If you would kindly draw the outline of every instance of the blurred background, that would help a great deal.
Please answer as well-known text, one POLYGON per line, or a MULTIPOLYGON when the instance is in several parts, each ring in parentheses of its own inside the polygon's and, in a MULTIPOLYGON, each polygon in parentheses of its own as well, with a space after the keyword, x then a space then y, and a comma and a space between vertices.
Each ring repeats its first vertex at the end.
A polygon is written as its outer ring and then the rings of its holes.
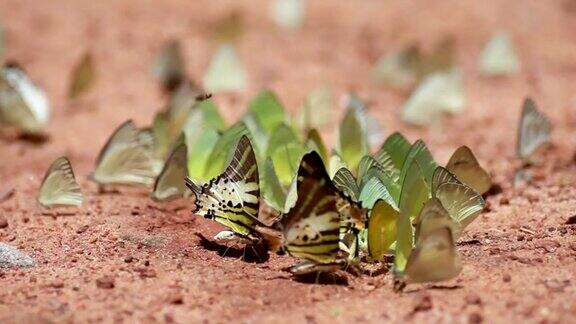
MULTIPOLYGON (((498 155, 513 156, 515 128, 522 101, 526 95, 532 96, 552 120, 576 124, 576 117, 569 109, 576 101, 573 85, 576 78, 576 40, 573 33, 576 26, 576 3, 572 1, 437 1, 297 1, 302 9, 300 23, 290 26, 280 24, 274 14, 275 0, 230 1, 126 1, 63 1, 1 0, 0 19, 6 38, 6 58, 18 61, 36 83, 45 89, 52 104, 53 116, 47 127, 54 145, 43 149, 56 156, 69 152, 81 159, 92 159, 114 127, 128 118, 134 118, 139 125, 149 124, 155 112, 165 105, 166 99, 151 71, 154 58, 165 42, 174 38, 180 42, 188 74, 200 87, 209 63, 219 46, 217 29, 232 17, 241 29, 232 41, 239 61, 246 71, 246 84, 242 90, 214 93, 214 97, 228 122, 233 122, 243 114, 248 101, 261 89, 270 89, 276 92, 289 111, 295 112, 310 91, 322 84, 329 85, 335 102, 334 125, 340 121, 342 96, 353 91, 367 103, 368 109, 388 133, 398 130, 406 131, 410 138, 425 137, 432 145, 439 161, 445 161, 456 146, 464 144, 470 145, 481 159, 492 159, 495 146, 500 147, 498 155), (444 119, 441 127, 414 127, 402 122, 399 116, 401 107, 410 95, 410 89, 398 90, 374 81, 374 70, 379 59, 415 46, 427 54, 446 38, 453 40, 453 63, 461 73, 465 97, 464 112, 444 119), (505 33, 514 47, 519 61, 518 72, 502 77, 483 77, 478 69, 479 56, 488 41, 499 33, 505 33), (67 96, 70 71, 86 51, 92 52, 98 76, 97 84, 79 101, 68 101, 67 96), (450 138, 447 133, 459 135, 450 138)), ((324 130, 329 142, 333 141, 333 130, 328 127, 324 130)), ((554 136, 563 136, 561 129, 554 136)))

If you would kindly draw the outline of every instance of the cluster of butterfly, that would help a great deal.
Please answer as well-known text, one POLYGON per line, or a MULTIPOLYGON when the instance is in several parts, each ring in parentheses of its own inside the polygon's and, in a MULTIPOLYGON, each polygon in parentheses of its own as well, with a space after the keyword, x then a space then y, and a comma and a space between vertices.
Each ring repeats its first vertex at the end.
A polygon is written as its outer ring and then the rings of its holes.
MULTIPOLYGON (((423 141, 419 140, 411 145, 399 132, 389 136, 375 154, 362 156, 352 172, 335 152, 330 158, 323 157, 319 150, 309 148, 300 156, 296 174, 289 185, 286 204, 280 209, 272 208, 260 184, 268 180, 259 173, 259 164, 252 133, 238 133, 223 172, 202 183, 188 177, 186 146, 181 144, 173 150, 163 167, 154 158, 154 135, 150 129, 140 130, 130 120, 117 129, 101 151, 91 178, 101 184, 154 184, 153 198, 159 200, 171 197, 187 197, 191 191, 194 196, 194 213, 222 224, 228 228, 215 236, 216 241, 223 243, 263 244, 272 251, 281 250, 291 255, 306 260, 289 269, 294 275, 359 267, 361 261, 382 261, 385 256, 394 254, 394 275, 403 282, 430 282, 451 279, 461 271, 461 264, 454 243, 472 221, 480 214, 484 207, 483 196, 491 186, 490 176, 480 166, 469 148, 464 146, 457 149, 445 167, 438 166, 423 141), (336 172, 331 176, 326 167, 327 163, 336 172)), ((43 181, 38 200, 43 206, 78 205, 82 204, 82 195, 68 160, 63 156, 52 164, 43 181)), ((537 110, 533 101, 526 99, 520 122, 517 154, 526 160, 548 139, 551 128, 550 122, 537 110)))
MULTIPOLYGON (((443 113, 461 113, 465 106, 465 97, 461 74, 455 63, 455 48, 453 38, 446 37, 440 41, 430 53, 423 52, 418 46, 413 45, 403 50, 385 55, 378 60, 374 69, 373 76, 376 83, 385 85, 396 90, 413 90, 410 96, 403 105, 401 111, 401 118, 408 123, 424 126, 439 124, 443 113)), ((520 66, 519 60, 509 36, 504 31, 494 35, 488 42, 480 54, 478 64, 478 69, 481 75, 490 77, 510 75, 518 71, 520 66)))

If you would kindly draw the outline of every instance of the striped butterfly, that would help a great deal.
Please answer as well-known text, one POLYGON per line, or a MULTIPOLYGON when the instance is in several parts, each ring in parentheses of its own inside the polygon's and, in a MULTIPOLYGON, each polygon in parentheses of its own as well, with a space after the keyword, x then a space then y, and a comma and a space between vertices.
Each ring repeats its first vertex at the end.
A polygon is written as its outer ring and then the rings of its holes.
POLYGON ((82 204, 83 198, 80 188, 76 180, 69 160, 65 157, 60 157, 54 161, 46 173, 43 180, 37 200, 43 207, 70 206, 74 206, 78 207, 82 204))
POLYGON ((193 213, 215 221, 229 228, 232 233, 226 232, 216 237, 227 241, 234 237, 237 241, 259 243, 262 237, 258 229, 262 225, 258 218, 260 193, 258 168, 252 144, 246 135, 242 135, 237 144, 233 157, 224 172, 212 179, 207 183, 201 186, 194 183, 190 178, 186 178, 186 185, 194 194, 196 199, 193 213))
POLYGON ((280 220, 283 231, 283 246, 286 252, 293 256, 305 259, 307 261, 291 267, 290 271, 296 274, 302 274, 314 272, 334 271, 346 265, 351 254, 357 252, 357 231, 348 229, 352 228, 356 229, 355 223, 364 223, 358 216, 362 210, 338 190, 330 179, 320 156, 317 152, 313 151, 303 156, 298 170, 297 181, 297 200, 295 206, 280 220), (351 243, 344 247, 342 243, 351 243))

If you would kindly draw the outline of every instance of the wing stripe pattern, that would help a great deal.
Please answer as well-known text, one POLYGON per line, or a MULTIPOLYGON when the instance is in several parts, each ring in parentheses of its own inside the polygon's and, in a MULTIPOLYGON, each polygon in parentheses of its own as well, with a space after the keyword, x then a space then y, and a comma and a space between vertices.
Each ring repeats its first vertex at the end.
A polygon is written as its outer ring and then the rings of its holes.
POLYGON ((193 212, 206 218, 219 222, 238 234, 249 236, 257 235, 254 227, 261 224, 257 219, 259 208, 259 199, 260 195, 258 170, 255 155, 251 143, 247 136, 242 136, 238 142, 236 149, 229 165, 222 174, 214 178, 204 185, 200 187, 187 178, 186 185, 196 195, 196 207, 193 212))

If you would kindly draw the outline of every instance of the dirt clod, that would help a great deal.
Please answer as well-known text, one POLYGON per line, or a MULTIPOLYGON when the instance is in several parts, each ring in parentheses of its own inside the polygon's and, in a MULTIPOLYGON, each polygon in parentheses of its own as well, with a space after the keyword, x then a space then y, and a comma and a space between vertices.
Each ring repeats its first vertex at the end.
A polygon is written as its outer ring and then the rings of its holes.
POLYGON ((536 243, 535 245, 537 248, 541 248, 545 250, 545 251, 549 253, 553 253, 561 246, 559 242, 555 240, 549 239, 545 239, 547 240, 542 240, 536 243))
POLYGON ((7 228, 8 226, 9 225, 7 220, 5 216, 4 215, 0 215, 0 229, 7 228))
POLYGON ((432 303, 432 299, 431 295, 427 292, 422 292, 424 293, 421 293, 416 296, 413 311, 414 313, 418 312, 427 311, 431 309, 432 309, 433 305, 432 303))
POLYGON ((470 305, 478 305, 482 304, 482 301, 480 296, 474 293, 469 293, 465 298, 465 302, 470 305))
POLYGON ((504 274, 503 277, 503 281, 507 283, 511 281, 511 275, 509 274, 504 274))
POLYGON ((77 235, 78 234, 81 234, 87 231, 89 227, 89 225, 84 225, 80 227, 76 230, 77 235))
POLYGON ((169 304, 180 305, 184 303, 184 299, 182 294, 175 292, 173 292, 168 295, 166 299, 169 304))
POLYGON ((104 276, 97 279, 96 280, 96 285, 98 288, 105 289, 111 289, 115 287, 115 281, 113 277, 109 276, 104 276))

